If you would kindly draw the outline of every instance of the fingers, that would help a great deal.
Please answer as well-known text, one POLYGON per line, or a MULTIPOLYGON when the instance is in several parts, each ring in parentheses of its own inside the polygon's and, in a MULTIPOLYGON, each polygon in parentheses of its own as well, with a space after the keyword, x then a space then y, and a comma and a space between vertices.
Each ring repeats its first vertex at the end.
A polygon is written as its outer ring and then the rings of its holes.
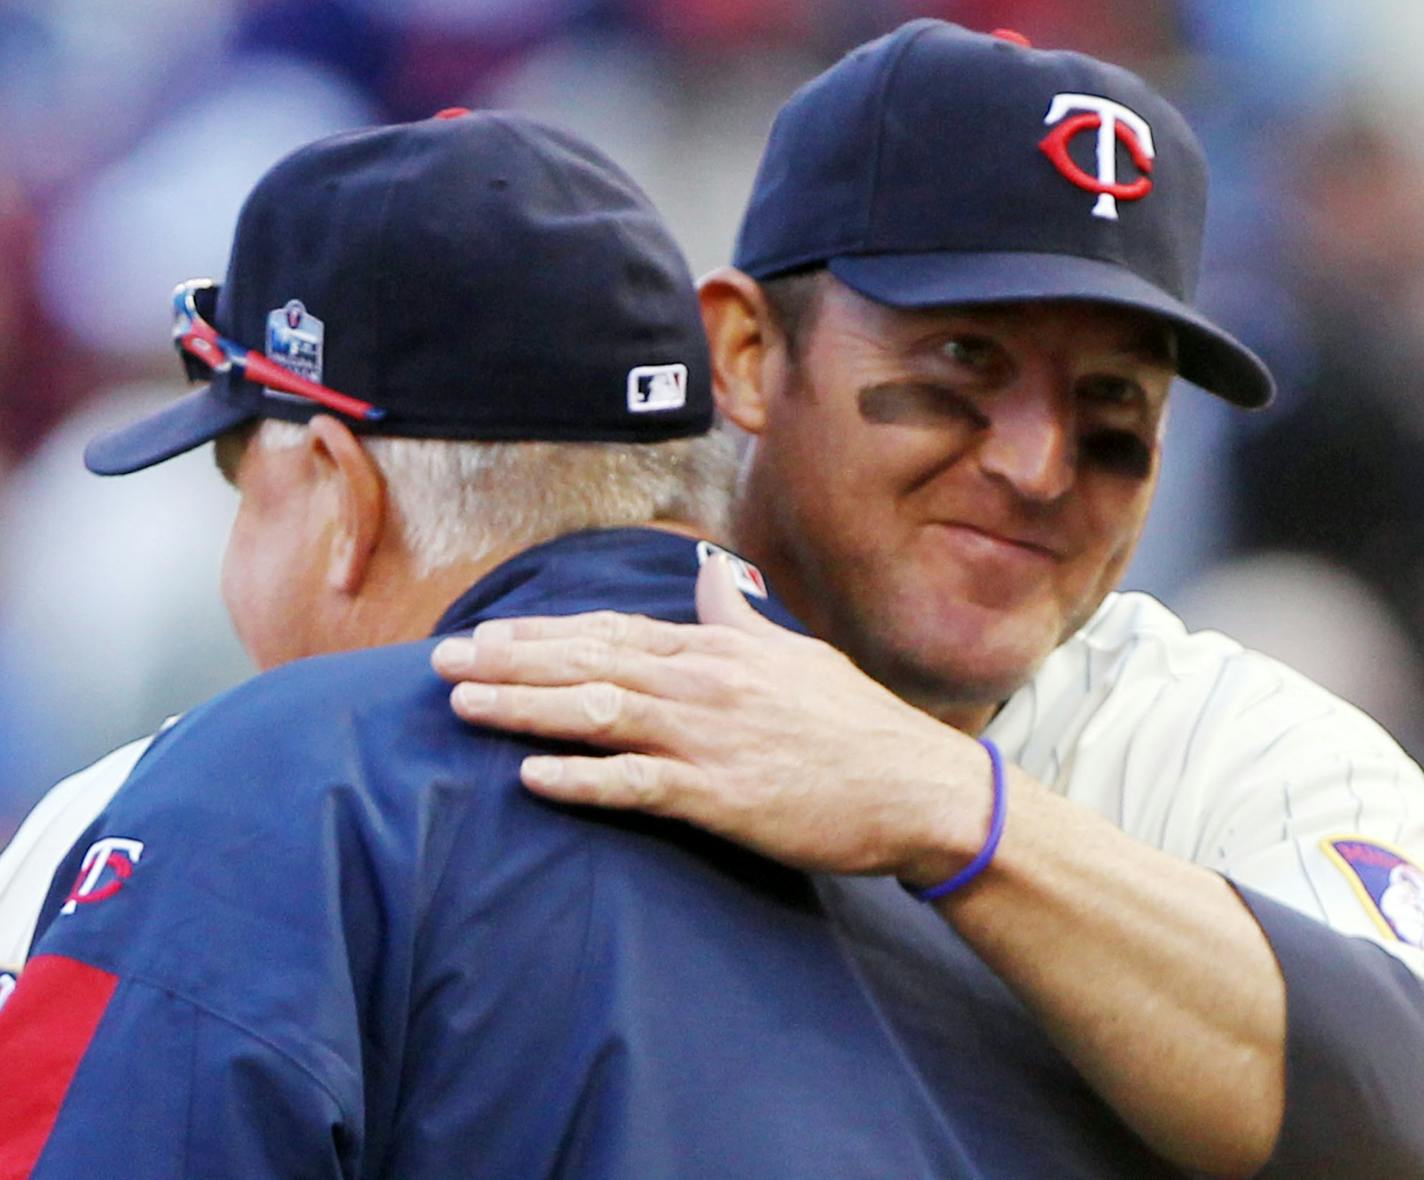
POLYGON ((521 779, 525 786, 536 794, 563 802, 614 808, 633 808, 654 814, 673 815, 686 792, 686 785, 679 782, 687 770, 668 760, 641 754, 621 754, 607 757, 570 757, 536 756, 525 759, 521 766, 521 779))
POLYGON ((619 749, 662 750, 678 725, 676 705, 653 699, 604 681, 557 687, 534 687, 506 684, 494 685, 465 681, 456 685, 450 695, 452 709, 462 720, 494 729, 619 749))
POLYGON ((549 687, 606 681, 637 691, 654 691, 667 676, 658 663, 659 658, 642 650, 608 643, 592 636, 578 635, 557 639, 515 639, 510 624, 503 621, 481 625, 470 638, 445 639, 432 653, 432 667, 448 681, 470 680, 549 687))
POLYGON ((595 639, 608 644, 640 649, 656 655, 676 654, 696 642, 692 626, 653 619, 643 615, 604 610, 564 616, 528 617, 489 621, 476 628, 477 633, 487 628, 508 629, 511 638, 517 640, 543 640, 579 637, 595 639))
POLYGON ((438 644, 431 655, 432 668, 451 683, 465 679, 510 680, 543 685, 571 684, 596 679, 613 680, 635 689, 645 687, 656 665, 655 659, 711 646, 703 628, 613 612, 596 612, 563 617, 535 617, 488 621, 477 626, 471 636, 449 637, 438 644))
POLYGON ((520 773, 521 781, 532 793, 564 803, 630 810, 687 821, 736 840, 736 830, 725 829, 721 821, 725 818, 708 794, 706 779, 699 770, 677 760, 641 754, 627 753, 600 757, 533 755, 522 762, 520 773))

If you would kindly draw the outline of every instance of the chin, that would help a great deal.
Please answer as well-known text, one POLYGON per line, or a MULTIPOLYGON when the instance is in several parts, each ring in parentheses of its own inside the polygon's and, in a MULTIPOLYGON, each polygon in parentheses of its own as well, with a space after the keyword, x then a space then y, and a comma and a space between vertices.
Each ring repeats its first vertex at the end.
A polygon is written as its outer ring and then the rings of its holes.
POLYGON ((296 650, 290 642, 284 642, 281 636, 273 637, 245 633, 239 629, 238 636, 240 642, 258 670, 265 672, 298 658, 301 653, 296 650))
POLYGON ((957 661, 953 666, 929 665, 922 661, 902 664, 895 676, 899 684, 887 684, 898 696, 937 716, 964 710, 995 709, 1031 679, 1041 660, 1009 666, 966 666, 957 661))
POLYGON ((948 708, 996 707, 1029 681, 1059 641, 1060 620, 1006 618, 987 611, 981 619, 972 611, 970 617, 944 618, 936 629, 916 625, 903 633, 877 636, 866 648, 880 654, 880 658, 860 661, 863 668, 902 698, 937 714, 948 708))

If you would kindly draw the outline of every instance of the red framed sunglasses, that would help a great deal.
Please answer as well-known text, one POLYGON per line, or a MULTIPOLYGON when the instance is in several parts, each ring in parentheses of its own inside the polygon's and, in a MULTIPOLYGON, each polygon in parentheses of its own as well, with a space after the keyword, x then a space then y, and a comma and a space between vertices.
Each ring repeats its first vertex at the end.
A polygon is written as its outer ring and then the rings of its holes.
POLYGON ((173 293, 173 341, 189 381, 195 383, 210 381, 213 375, 237 368, 247 379, 276 391, 307 399, 353 418, 378 422, 386 413, 383 409, 302 377, 258 353, 223 337, 210 323, 216 306, 218 285, 210 280, 196 279, 177 284, 173 293))

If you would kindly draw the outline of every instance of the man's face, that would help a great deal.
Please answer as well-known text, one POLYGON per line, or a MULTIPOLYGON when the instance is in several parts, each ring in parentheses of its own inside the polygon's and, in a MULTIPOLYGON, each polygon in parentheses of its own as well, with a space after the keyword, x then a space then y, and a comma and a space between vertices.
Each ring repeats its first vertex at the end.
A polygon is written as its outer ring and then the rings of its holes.
POLYGON ((236 436, 227 436, 217 441, 218 466, 239 491, 240 501, 224 557, 221 582, 223 597, 239 639, 258 667, 264 670, 323 649, 316 641, 322 573, 317 561, 324 518, 313 500, 317 487, 308 477, 310 456, 306 447, 270 449, 236 436))
POLYGON ((748 458, 738 516, 740 538, 814 632, 840 648, 893 690, 967 728, 980 725, 1058 643, 1083 623, 1119 579, 1142 529, 1155 483, 1165 402, 1174 369, 1169 335, 1147 317, 1098 305, 1063 303, 999 305, 984 308, 899 311, 875 304, 828 277, 795 359, 764 371, 786 374, 766 395, 766 422, 748 458))

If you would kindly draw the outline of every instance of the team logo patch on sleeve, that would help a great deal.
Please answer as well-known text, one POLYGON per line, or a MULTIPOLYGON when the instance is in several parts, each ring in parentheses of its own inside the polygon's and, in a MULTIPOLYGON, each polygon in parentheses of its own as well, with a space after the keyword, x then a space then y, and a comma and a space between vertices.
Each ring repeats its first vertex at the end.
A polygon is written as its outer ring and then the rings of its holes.
POLYGON ((710 542, 704 540, 698 542, 697 555, 699 568, 704 565, 712 556, 720 554, 728 559, 732 567, 734 582, 743 593, 764 599, 768 597, 765 580, 759 569, 755 566, 734 554, 710 542))
POLYGON ((143 842, 119 837, 106 837, 93 843, 84 856, 80 870, 60 913, 64 915, 73 914, 79 905, 96 903, 107 899, 120 891, 131 876, 144 848, 143 842))
POLYGON ((1377 842, 1355 837, 1332 837, 1322 841, 1321 846, 1328 858, 1344 873, 1372 919, 1383 933, 1408 945, 1424 949, 1424 871, 1401 853, 1377 842))

